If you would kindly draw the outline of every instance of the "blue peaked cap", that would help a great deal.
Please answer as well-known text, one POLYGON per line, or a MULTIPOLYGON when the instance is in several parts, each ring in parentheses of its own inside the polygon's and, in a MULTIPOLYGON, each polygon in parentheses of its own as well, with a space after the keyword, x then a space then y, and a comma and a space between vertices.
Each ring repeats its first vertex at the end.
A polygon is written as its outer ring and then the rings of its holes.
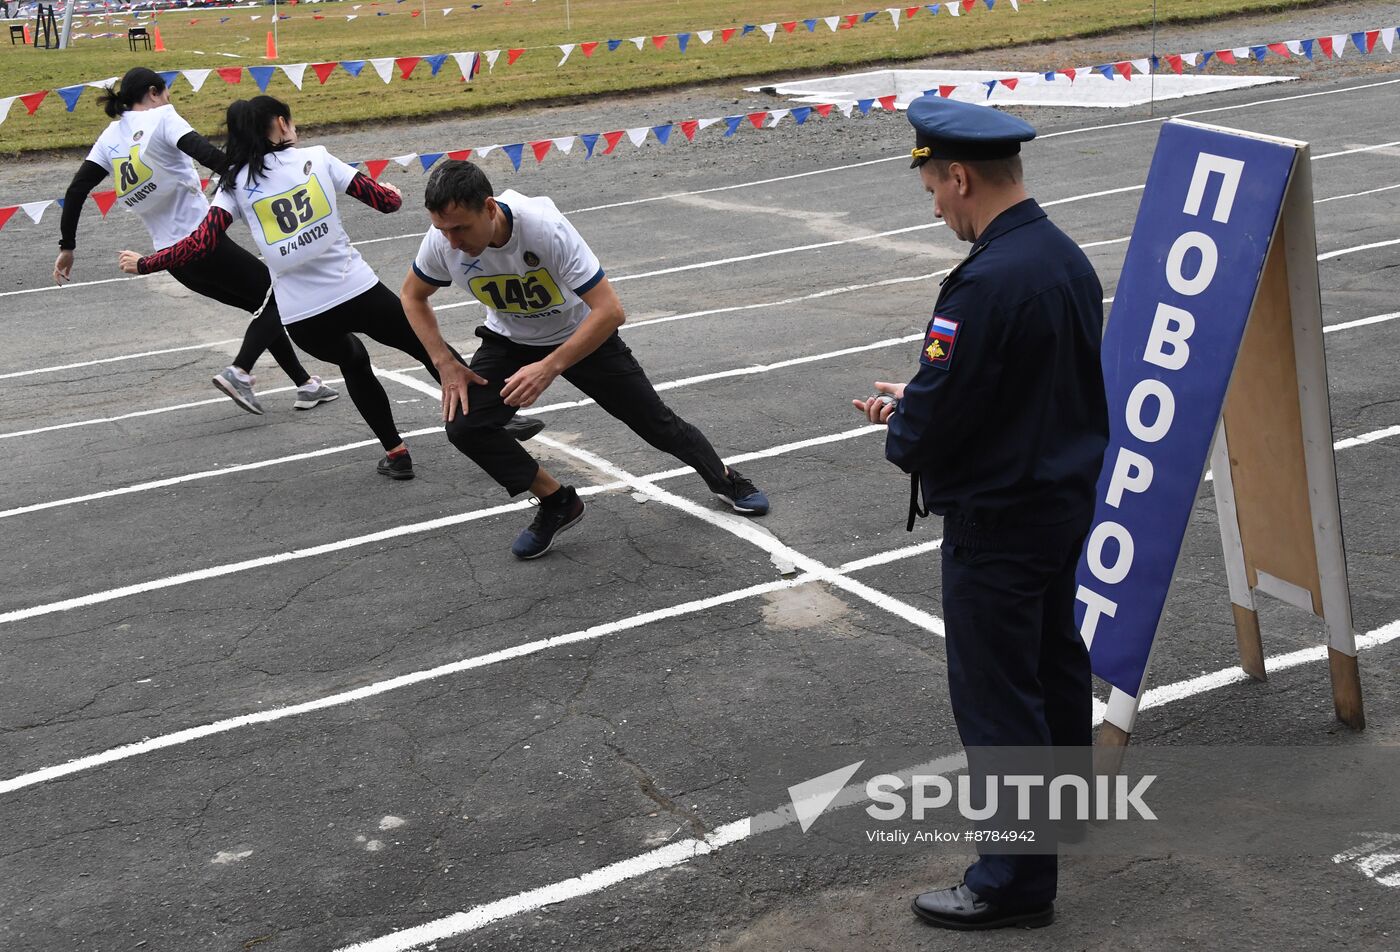
POLYGON ((1021 143, 1035 138, 1037 132, 1029 123, 991 107, 948 99, 929 93, 910 103, 906 114, 916 133, 916 147, 912 152, 911 168, 916 168, 930 159, 953 160, 983 160, 1004 158, 1019 154, 1021 143))

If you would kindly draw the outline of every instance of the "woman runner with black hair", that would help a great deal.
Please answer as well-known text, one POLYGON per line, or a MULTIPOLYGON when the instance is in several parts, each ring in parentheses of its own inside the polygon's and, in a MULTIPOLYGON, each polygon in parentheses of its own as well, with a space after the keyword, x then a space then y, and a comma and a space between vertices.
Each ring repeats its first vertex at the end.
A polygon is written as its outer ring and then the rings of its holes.
MULTIPOLYGON (((248 222, 254 241, 272 271, 272 296, 289 335, 306 353, 339 366, 353 402, 386 451, 377 472, 394 479, 413 479, 412 461, 395 425, 388 397, 374 372, 357 332, 419 360, 436 380, 439 373, 404 314, 399 296, 384 286, 350 242, 341 221, 336 197, 343 193, 383 213, 396 211, 403 201, 397 187, 378 183, 320 147, 297 148, 298 136, 288 105, 272 97, 262 95, 233 102, 227 109, 227 164, 211 208, 197 230, 171 247, 144 258, 131 251, 120 252, 120 267, 127 273, 146 273, 184 266, 205 256, 223 239, 235 216, 248 222)), ((518 439, 527 439, 543 428, 542 420, 529 419, 509 430, 518 439)))
MULTIPOLYGON (((54 266, 54 278, 59 285, 71 279, 78 221, 87 196, 110 173, 115 175, 117 199, 141 218, 157 251, 171 246, 199 226, 209 207, 192 159, 215 171, 226 167, 225 154, 198 133, 174 110, 164 78, 146 67, 136 67, 125 73, 118 87, 107 87, 103 96, 103 109, 112 120, 80 167, 66 193, 61 220, 60 252, 54 266)), ((201 295, 254 314, 233 364, 213 378, 213 384, 242 408, 257 415, 264 412, 254 392, 251 371, 264 350, 269 351, 297 387, 295 409, 308 409, 337 398, 339 394, 303 369, 273 307, 264 307, 272 281, 264 264, 230 239, 220 240, 207 257, 170 270, 179 283, 201 295)))

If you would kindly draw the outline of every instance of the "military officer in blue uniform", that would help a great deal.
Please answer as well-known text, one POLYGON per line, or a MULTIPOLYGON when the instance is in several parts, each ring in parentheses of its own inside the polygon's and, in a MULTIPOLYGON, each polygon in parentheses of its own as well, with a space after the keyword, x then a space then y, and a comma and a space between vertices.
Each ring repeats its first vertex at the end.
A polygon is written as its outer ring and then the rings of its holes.
MULTIPOLYGON (((1036 134, 1030 124, 992 108, 925 95, 907 110, 917 135, 912 164, 934 201, 934 214, 972 249, 944 280, 918 354, 918 371, 908 384, 876 383, 876 396, 853 402, 872 422, 888 424, 886 457, 911 476, 910 530, 917 515, 943 515, 942 592, 951 706, 965 748, 1090 748, 1092 705, 1090 660, 1074 621, 1075 571, 1093 513, 1096 486, 1108 437, 1108 416, 1100 360, 1103 291, 1089 259, 1025 192, 1019 148, 1036 134)), ((918 895, 912 909, 929 924, 958 929, 1047 926, 1052 920, 1058 873, 1055 853, 1003 853, 984 847, 959 886, 918 895)), ((977 759, 969 756, 974 790, 980 790, 977 759)))

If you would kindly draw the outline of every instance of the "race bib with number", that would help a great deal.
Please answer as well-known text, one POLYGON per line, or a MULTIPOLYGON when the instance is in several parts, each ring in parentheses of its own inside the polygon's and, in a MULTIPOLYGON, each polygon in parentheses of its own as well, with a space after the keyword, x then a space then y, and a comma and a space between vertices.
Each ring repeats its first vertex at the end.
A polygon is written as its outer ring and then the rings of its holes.
POLYGON ((565 299, 548 270, 541 267, 522 276, 511 274, 476 277, 471 280, 469 287, 474 296, 480 301, 498 312, 521 316, 533 315, 563 306, 565 299))
POLYGON ((265 245, 272 246, 289 239, 332 214, 332 207, 317 175, 312 174, 307 182, 277 194, 260 199, 252 203, 252 209, 261 229, 265 245))
POLYGON ((117 197, 124 197, 149 182, 153 176, 153 170, 142 161, 140 154, 141 145, 133 144, 128 155, 117 159, 114 165, 117 182, 117 197))

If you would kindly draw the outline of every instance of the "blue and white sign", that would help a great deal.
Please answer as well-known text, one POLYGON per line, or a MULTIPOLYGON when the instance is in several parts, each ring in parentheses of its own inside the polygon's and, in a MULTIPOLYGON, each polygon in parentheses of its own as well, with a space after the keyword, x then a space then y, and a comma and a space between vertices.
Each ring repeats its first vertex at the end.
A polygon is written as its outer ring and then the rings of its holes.
POLYGON ((1132 697, 1138 695, 1183 538, 1298 150, 1285 143, 1182 122, 1167 122, 1159 138, 1103 342, 1102 358, 1110 415, 1110 439, 1099 484, 1097 508, 1078 571, 1076 617, 1092 656, 1094 673, 1132 697))

